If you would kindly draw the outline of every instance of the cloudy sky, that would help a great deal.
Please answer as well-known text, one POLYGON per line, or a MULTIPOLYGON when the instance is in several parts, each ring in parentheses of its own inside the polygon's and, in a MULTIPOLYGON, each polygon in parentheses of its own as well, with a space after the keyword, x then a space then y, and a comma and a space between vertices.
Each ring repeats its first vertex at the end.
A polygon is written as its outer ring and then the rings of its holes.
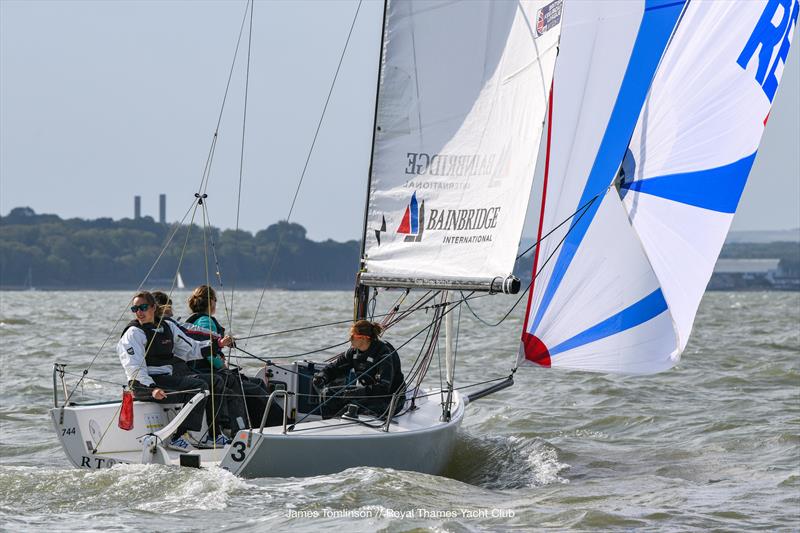
MULTIPOLYGON (((212 139, 244 9, 245 1, 86 1, 0 0, 0 214, 19 206, 29 206, 38 212, 85 218, 133 216, 133 195, 142 195, 143 213, 157 217, 158 194, 168 194, 168 221, 178 220, 191 207, 212 139)), ((254 232, 286 216, 358 3, 354 0, 306 2, 256 2, 255 10, 240 219, 239 226, 254 232)), ((371 133, 382 2, 363 2, 292 218, 307 227, 310 239, 360 239, 371 133)), ((782 229, 800 226, 800 55, 797 44, 792 50, 763 142, 734 224, 734 230, 782 229)), ((236 225, 244 70, 238 63, 222 123, 208 190, 211 223, 227 229, 236 225)))

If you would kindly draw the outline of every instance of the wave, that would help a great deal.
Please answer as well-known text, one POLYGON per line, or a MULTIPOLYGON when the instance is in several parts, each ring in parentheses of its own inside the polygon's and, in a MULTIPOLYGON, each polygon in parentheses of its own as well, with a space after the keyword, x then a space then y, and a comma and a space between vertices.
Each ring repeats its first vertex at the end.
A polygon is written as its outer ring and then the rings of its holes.
POLYGON ((453 459, 445 475, 484 488, 499 490, 544 486, 554 483, 567 483, 570 481, 561 474, 571 466, 560 461, 557 448, 543 439, 518 436, 504 436, 474 437, 462 433, 453 459))

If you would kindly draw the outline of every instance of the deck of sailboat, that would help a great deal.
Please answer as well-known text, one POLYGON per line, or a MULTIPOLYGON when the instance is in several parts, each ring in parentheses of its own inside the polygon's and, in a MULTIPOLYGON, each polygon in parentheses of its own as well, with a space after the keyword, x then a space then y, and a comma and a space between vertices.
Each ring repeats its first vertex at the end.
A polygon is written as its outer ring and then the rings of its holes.
MULTIPOLYGON (((448 422, 440 420, 441 414, 441 406, 437 395, 416 399, 415 409, 407 409, 393 419, 387 431, 384 430, 385 420, 362 416, 357 419, 338 418, 305 422, 296 425, 292 431, 286 433, 286 437, 299 436, 324 436, 328 437, 341 436, 367 436, 371 435, 380 436, 387 433, 403 433, 435 429, 439 425, 444 425, 448 422)), ((264 428, 260 432, 265 435, 279 435, 283 433, 282 425, 264 428)), ((461 404, 453 404, 453 411, 459 408, 461 404)))

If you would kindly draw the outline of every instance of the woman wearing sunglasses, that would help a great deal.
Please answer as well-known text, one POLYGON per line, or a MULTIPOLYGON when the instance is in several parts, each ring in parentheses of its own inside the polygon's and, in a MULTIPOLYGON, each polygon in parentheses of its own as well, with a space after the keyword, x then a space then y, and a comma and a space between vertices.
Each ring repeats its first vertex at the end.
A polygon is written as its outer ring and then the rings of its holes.
MULTIPOLYGON (((323 404, 322 415, 326 418, 337 414, 347 403, 354 403, 364 408, 375 416, 382 417, 387 414, 393 394, 406 387, 397 350, 389 343, 379 339, 382 329, 381 325, 365 320, 359 320, 349 329, 351 346, 346 352, 341 354, 330 364, 314 376, 314 385, 320 389, 337 379, 345 378, 352 371, 358 384, 337 393, 323 404)), ((394 413, 399 412, 405 402, 402 396, 396 404, 394 413)))
MULTIPOLYGON (((146 395, 157 401, 167 401, 167 391, 191 391, 169 396, 169 403, 188 401, 198 390, 208 390, 210 382, 189 368, 185 361, 201 359, 210 351, 210 342, 191 340, 174 322, 163 320, 158 312, 155 300, 151 292, 143 291, 134 296, 131 309, 136 318, 128 323, 117 346, 117 351, 131 388, 139 397, 146 395)), ((209 402, 201 402, 190 414, 178 429, 169 443, 170 448, 187 451, 192 447, 183 434, 188 430, 198 431, 202 429, 202 419, 204 408, 211 428, 214 418, 209 402)), ((220 404, 224 402, 224 382, 215 379, 214 388, 220 404)), ((202 447, 211 445, 224 446, 229 442, 219 430, 217 441, 198 443, 202 447)), ((233 343, 232 337, 225 337, 219 340, 220 345, 227 346, 233 343)))

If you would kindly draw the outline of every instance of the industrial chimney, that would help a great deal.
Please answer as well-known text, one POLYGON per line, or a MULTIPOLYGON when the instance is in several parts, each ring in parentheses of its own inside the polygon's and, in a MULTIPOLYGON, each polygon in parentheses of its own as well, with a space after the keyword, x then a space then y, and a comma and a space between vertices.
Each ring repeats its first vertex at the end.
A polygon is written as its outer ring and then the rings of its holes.
POLYGON ((159 194, 159 223, 166 223, 166 194, 159 194))
POLYGON ((135 196, 134 197, 134 219, 137 220, 141 218, 141 197, 137 195, 135 196))

